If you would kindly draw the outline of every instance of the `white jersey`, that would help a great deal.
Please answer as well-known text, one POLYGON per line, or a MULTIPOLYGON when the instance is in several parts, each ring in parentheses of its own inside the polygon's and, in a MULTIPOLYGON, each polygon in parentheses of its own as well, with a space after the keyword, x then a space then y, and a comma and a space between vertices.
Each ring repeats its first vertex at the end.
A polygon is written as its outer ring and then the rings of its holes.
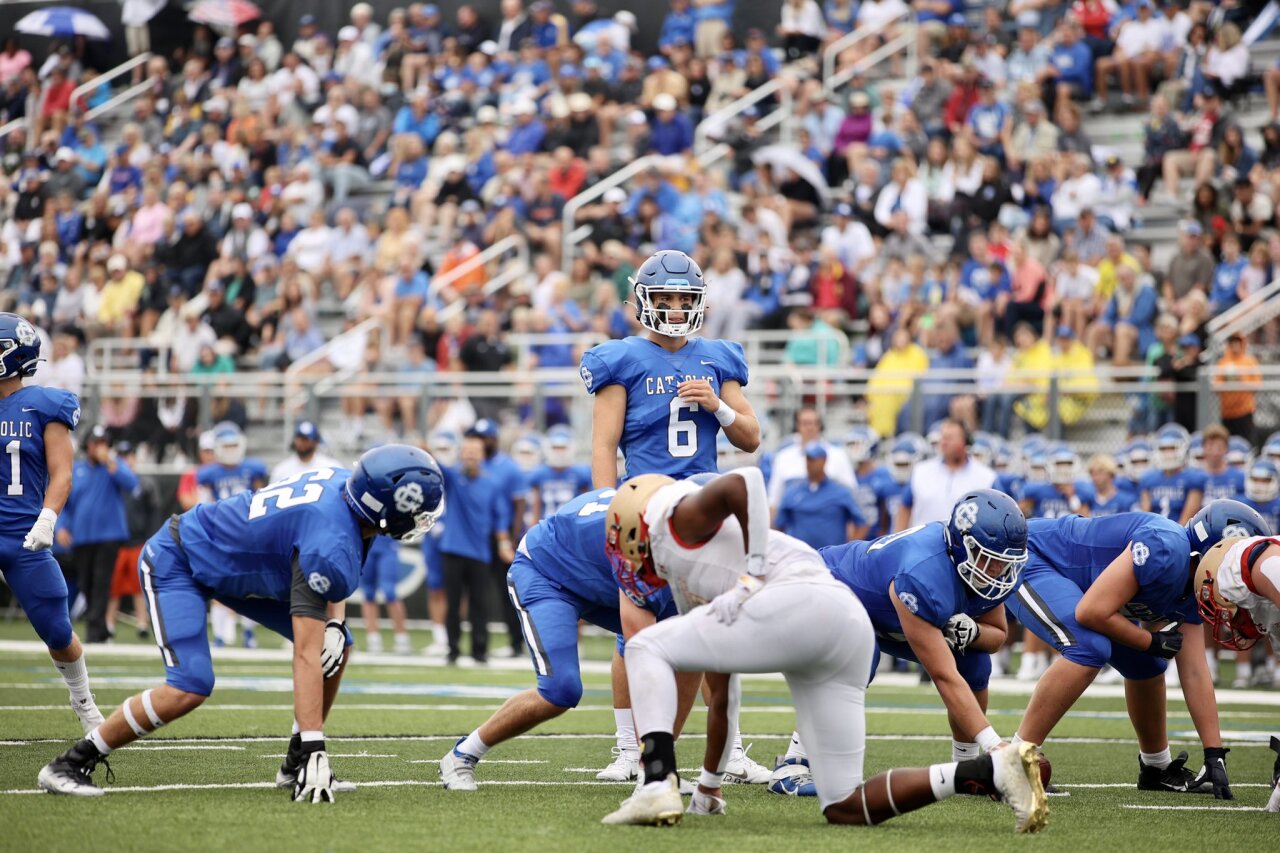
POLYGON ((310 460, 305 462, 298 457, 296 453, 283 460, 272 469, 271 476, 271 482, 277 482, 304 472, 324 468, 342 468, 351 467, 317 450, 310 460))
MULTIPOLYGON (((699 485, 682 481, 661 488, 650 497, 643 516, 649 532, 650 549, 656 573, 669 584, 679 612, 683 614, 729 590, 746 570, 746 557, 741 526, 735 516, 728 516, 711 539, 701 545, 688 545, 680 541, 671 526, 672 515, 681 499, 701 489, 699 485)), ((806 543, 775 530, 770 530, 766 551, 765 584, 770 585, 793 582, 826 583, 840 589, 847 589, 832 577, 818 553, 806 543)))
MULTIPOLYGON (((1248 611, 1254 623, 1261 631, 1270 636, 1273 643, 1280 643, 1280 607, 1265 597, 1253 592, 1245 581, 1246 559, 1253 547, 1266 548, 1268 544, 1280 546, 1280 538, 1264 537, 1248 537, 1236 540, 1224 556, 1218 570, 1217 585, 1219 593, 1228 601, 1248 611)), ((1280 587, 1280 557, 1271 557, 1254 564, 1252 572, 1262 572, 1280 587)))

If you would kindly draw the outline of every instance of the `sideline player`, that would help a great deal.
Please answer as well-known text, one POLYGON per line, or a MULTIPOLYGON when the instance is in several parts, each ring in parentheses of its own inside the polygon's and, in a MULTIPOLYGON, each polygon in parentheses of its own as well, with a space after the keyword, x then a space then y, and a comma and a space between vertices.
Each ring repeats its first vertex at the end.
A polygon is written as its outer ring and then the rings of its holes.
POLYGON ((1030 556, 1021 587, 1007 605, 1011 613, 1031 631, 1062 653, 1038 682, 1014 740, 1042 743, 1108 662, 1124 678, 1127 704, 1140 747, 1138 789, 1191 792, 1210 785, 1216 798, 1231 799, 1213 684, 1205 658, 1205 639, 1194 597, 1189 594, 1190 579, 1201 555, 1223 538, 1267 534, 1266 522, 1254 511, 1237 501, 1219 500, 1204 507, 1185 528, 1155 513, 1125 513, 1099 518, 1034 519, 1028 523, 1030 556), (1204 747, 1205 769, 1197 776, 1185 768, 1186 753, 1171 757, 1167 729, 1165 672, 1170 659, 1176 659, 1185 702, 1204 747))
MULTIPOLYGON (((832 574, 855 593, 870 618, 877 648, 872 656, 871 677, 875 675, 880 653, 923 664, 946 706, 953 735, 952 760, 973 759, 1000 746, 1003 742, 986 716, 992 653, 1003 647, 1008 631, 1003 603, 1014 592, 1027 557, 1027 523, 1014 499, 994 489, 979 489, 960 497, 947 521, 925 524, 868 542, 864 541, 820 549, 819 553, 832 574), (993 577, 985 567, 994 561, 1005 566, 1003 573, 993 577)), ((807 762, 803 747, 796 738, 775 771, 769 789, 773 793, 812 795, 807 783, 807 762)))
POLYGON ((92 696, 81 644, 74 632, 68 610, 68 591, 62 570, 50 552, 54 539, 54 530, 71 490, 74 452, 70 433, 78 424, 81 410, 75 393, 23 383, 23 379, 34 375, 40 360, 40 340, 34 327, 16 314, 0 312, 0 430, 7 459, 0 472, 6 498, 0 505, 0 527, 5 541, 0 551, 0 570, 69 689, 71 706, 86 733, 103 720, 92 696))
POLYGON ((54 793, 82 796, 102 795, 90 774, 112 752, 197 709, 213 691, 214 674, 205 624, 205 606, 212 597, 293 641, 295 733, 277 779, 278 786, 292 785, 295 801, 331 801, 337 789, 324 746, 323 723, 336 695, 352 636, 340 618, 344 601, 356 588, 369 539, 380 534, 415 544, 436 520, 444 501, 443 477, 435 461, 422 450, 401 445, 389 445, 366 452, 353 471, 326 468, 303 473, 255 493, 248 492, 174 516, 144 545, 139 570, 166 671, 166 684, 130 697, 103 723, 40 771, 39 787, 54 793))
POLYGON ((1184 526, 1199 511, 1204 501, 1206 477, 1205 471, 1187 467, 1190 438, 1185 428, 1177 424, 1168 424, 1158 431, 1155 438, 1155 460, 1157 470, 1146 473, 1139 481, 1142 511, 1157 513, 1184 526))
MULTIPOLYGON (((647 258, 632 279, 636 316, 646 334, 605 342, 583 353, 579 371, 587 391, 594 396, 592 430, 591 478, 594 488, 611 488, 624 478, 656 473, 681 478, 717 470, 717 434, 722 430, 736 448, 752 454, 760 446, 761 426, 742 389, 748 383, 748 370, 740 343, 692 337, 702 327, 708 294, 702 271, 694 260, 680 251, 662 250, 647 258), (624 459, 625 475, 618 476, 617 459, 620 452, 624 459)), ((638 776, 638 748, 633 732, 621 657, 614 655, 612 676, 617 734, 616 759, 596 776, 604 781, 628 781, 638 776)), ((749 781, 767 781, 768 769, 750 761, 749 781)))
MULTIPOLYGON (((673 730, 676 705, 675 672, 784 673, 794 701, 798 732, 808 745, 820 805, 828 822, 872 825, 959 793, 999 795, 1015 809, 1017 832, 1039 831, 1046 824, 1047 806, 1034 745, 1007 746, 975 759, 923 768, 889 770, 863 783, 862 768, 865 750, 865 693, 876 643, 870 618, 853 593, 831 575, 818 553, 800 541, 769 528, 768 496, 760 470, 746 467, 721 476, 703 486, 656 475, 637 477, 620 486, 608 509, 606 541, 621 586, 640 597, 667 585, 681 615, 643 630, 630 641, 626 663, 630 682, 636 687, 634 713, 643 744, 645 783, 604 823, 658 825, 679 822, 683 811, 677 785, 673 730)), ((729 702, 710 717, 703 769, 690 811, 709 815, 724 812, 721 781, 728 753, 727 732, 735 728, 740 679, 729 676, 729 702)), ((979 563, 993 581, 1008 574, 1010 562, 994 557, 979 563)))
POLYGON ((296 425, 290 447, 292 454, 277 464, 271 471, 270 482, 277 482, 305 471, 320 468, 335 468, 344 467, 341 462, 325 453, 320 448, 323 440, 316 423, 304 419, 296 425))

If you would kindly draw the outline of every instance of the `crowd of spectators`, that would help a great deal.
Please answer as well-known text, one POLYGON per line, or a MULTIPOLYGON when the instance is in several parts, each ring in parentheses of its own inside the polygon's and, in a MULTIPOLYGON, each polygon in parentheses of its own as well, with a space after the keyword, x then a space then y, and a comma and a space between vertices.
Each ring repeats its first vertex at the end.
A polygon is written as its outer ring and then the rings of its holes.
MULTIPOLYGON (((972 394, 932 394, 926 419, 955 415, 973 429, 1043 428, 1049 419, 1048 394, 1007 391, 1019 372, 1155 365, 1166 378, 1195 378, 1209 320, 1270 283, 1279 264, 1280 124, 1256 132, 1237 121, 1255 88, 1280 104, 1280 73, 1250 66, 1254 2, 1013 0, 968 11, 961 0, 784 0, 776 31, 734 32, 735 0, 670 0, 656 47, 643 51, 633 13, 606 14, 591 1, 503 0, 495 18, 415 2, 380 19, 362 2, 335 33, 303 14, 290 44, 264 19, 231 34, 196 27, 188 44, 152 57, 138 75, 148 88, 108 125, 85 116, 108 96, 105 85, 71 96, 96 75, 82 42, 58 46, 41 60, 10 38, 0 52, 0 120, 30 120, 0 141, 0 302, 52 331, 54 357, 45 381, 83 382, 82 345, 95 336, 134 339, 139 369, 217 377, 242 370, 276 371, 311 358, 335 332, 379 316, 387 332, 333 349, 309 369, 413 373, 577 364, 572 345, 511 345, 510 332, 631 334, 628 276, 653 247, 683 249, 702 261, 710 288, 707 333, 730 338, 755 328, 792 331, 784 358, 798 365, 850 364, 873 370, 866 415, 884 436, 902 427, 908 393, 894 371, 983 367, 972 394), (528 274, 496 293, 485 287, 501 263, 450 273, 509 235, 521 235, 532 250, 528 274), (1140 161, 1090 140, 1084 120, 1096 112, 1139 115, 1143 143, 1140 161), (651 165, 577 209, 572 225, 586 235, 565 258, 565 202, 646 154, 651 165), (1155 213, 1177 220, 1177 247, 1168 258, 1135 235, 1155 213), (836 56, 841 86, 823 85, 819 52, 853 30, 868 35, 836 56), (902 51, 879 63, 871 53, 915 20, 916 62, 902 51), (726 121, 715 112, 773 79, 781 87, 726 121), (732 150, 721 164, 698 165, 695 129, 732 150), (781 133, 761 120, 787 108, 781 133)), ((146 429, 135 437, 155 459, 175 446, 193 457, 198 411, 192 400, 126 399, 114 414, 146 429)), ((416 406, 409 376, 403 392, 344 398, 344 436, 358 440, 368 415, 387 433, 425 433, 449 408, 416 406)), ((1175 416, 1158 394, 1135 394, 1134 431, 1146 431, 1175 416)), ((1090 404, 1097 379, 1067 387, 1058 402, 1061 421, 1072 424, 1090 404)), ((245 420, 254 401, 225 398, 213 419, 245 420)), ((473 401, 475 416, 498 415, 497 401, 473 401)), ((1274 325, 1258 338, 1275 345, 1274 325)))

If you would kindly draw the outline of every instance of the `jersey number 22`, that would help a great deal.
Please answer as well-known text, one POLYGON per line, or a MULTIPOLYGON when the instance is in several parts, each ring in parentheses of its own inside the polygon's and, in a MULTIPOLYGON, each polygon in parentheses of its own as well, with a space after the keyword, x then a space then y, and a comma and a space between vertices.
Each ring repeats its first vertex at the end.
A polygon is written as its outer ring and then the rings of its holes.
POLYGON ((318 481, 325 481, 331 479, 335 472, 330 468, 322 468, 316 470, 303 472, 270 485, 254 494, 250 503, 248 519, 252 520, 264 516, 269 508, 268 501, 277 509, 286 509, 291 507, 313 503, 321 498, 324 490, 318 481), (300 490, 296 487, 305 479, 308 481, 300 490))

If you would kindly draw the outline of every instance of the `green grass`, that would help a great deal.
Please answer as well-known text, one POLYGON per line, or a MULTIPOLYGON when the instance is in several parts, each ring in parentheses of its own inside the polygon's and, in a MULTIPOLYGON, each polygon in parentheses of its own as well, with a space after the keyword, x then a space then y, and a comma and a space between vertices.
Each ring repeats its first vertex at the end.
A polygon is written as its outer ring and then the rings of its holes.
MULTIPOLYGON (((1260 813, 1274 755, 1251 732, 1280 731, 1280 708, 1272 704, 1223 705, 1224 726, 1234 744, 1229 763, 1238 801, 1227 805, 1202 796, 1143 793, 1134 789, 1136 749, 1122 699, 1084 698, 1048 744, 1055 781, 1072 795, 1052 798, 1050 828, 1039 837, 1014 837, 1010 811, 991 802, 961 796, 872 829, 828 827, 814 801, 770 796, 759 787, 730 789, 727 818, 690 818, 673 830, 603 827, 598 820, 630 792, 628 786, 595 784, 593 770, 608 761, 613 723, 606 675, 587 675, 583 707, 491 753, 479 770, 482 790, 469 796, 440 789, 435 763, 456 738, 482 722, 504 693, 533 683, 529 672, 352 664, 327 730, 329 751, 339 774, 367 785, 329 807, 295 804, 274 788, 219 788, 111 793, 97 801, 11 793, 34 788, 36 772, 79 733, 56 674, 40 654, 6 653, 0 660, 0 850, 248 851, 491 850, 831 850, 886 851, 1113 850, 1267 848, 1280 829, 1277 816, 1260 813), (1211 810, 1133 810, 1127 805, 1202 806, 1211 810), (480 688, 489 699, 450 695, 480 688)), ((292 721, 290 692, 269 689, 290 675, 285 662, 224 661, 215 665, 223 684, 203 709, 112 757, 116 788, 271 782, 292 721)), ((949 759, 946 718, 932 688, 877 685, 869 691, 867 775, 895 766, 921 766, 949 759)), ((793 721, 783 683, 757 679, 747 681, 741 725, 755 757, 765 763, 784 749, 793 721)), ((104 712, 137 689, 124 679, 163 680, 159 659, 134 659, 103 652, 90 658, 96 693, 104 712)), ((696 711, 677 753, 683 768, 700 764, 705 715, 696 711)), ((1017 724, 1026 697, 994 694, 992 720, 1006 736, 1017 724)), ((1170 699, 1170 730, 1199 763, 1184 705, 1170 699)), ((31 639, 30 628, 0 624, 0 639, 31 639)), ((589 656, 603 661, 608 644, 589 641, 589 656)))

